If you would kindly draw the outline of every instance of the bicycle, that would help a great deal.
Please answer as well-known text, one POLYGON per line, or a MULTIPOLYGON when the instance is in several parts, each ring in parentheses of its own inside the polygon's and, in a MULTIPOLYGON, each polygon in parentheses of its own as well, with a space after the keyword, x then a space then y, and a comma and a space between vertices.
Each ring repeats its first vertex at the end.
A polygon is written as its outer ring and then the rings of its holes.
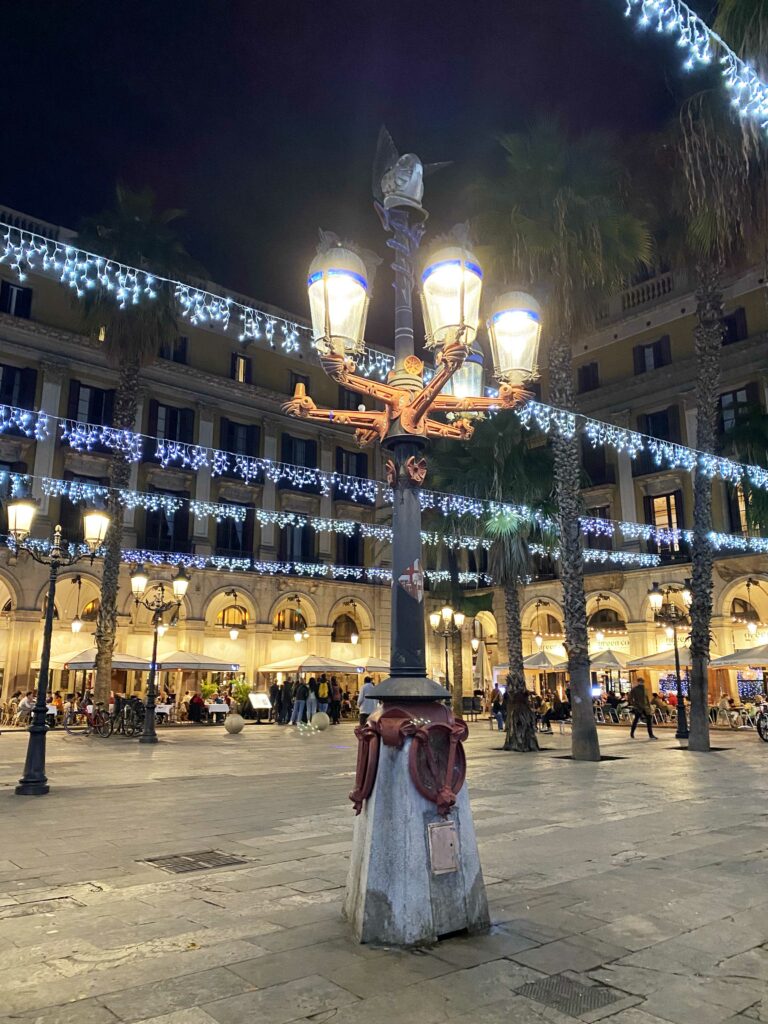
POLYGON ((111 718, 111 731, 129 737, 133 737, 143 729, 144 721, 144 704, 137 698, 133 697, 123 703, 118 714, 111 718))
POLYGON ((91 705, 91 711, 86 705, 79 708, 71 707, 64 717, 63 725, 66 732, 71 735, 96 735, 102 737, 108 737, 112 730, 112 723, 110 717, 101 704, 91 705))

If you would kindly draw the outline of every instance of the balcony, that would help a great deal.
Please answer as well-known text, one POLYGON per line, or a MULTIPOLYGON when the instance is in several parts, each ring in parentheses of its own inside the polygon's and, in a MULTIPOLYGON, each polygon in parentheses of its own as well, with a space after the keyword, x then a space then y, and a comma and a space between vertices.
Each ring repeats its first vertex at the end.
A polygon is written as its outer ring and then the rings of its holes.
POLYGON ((668 271, 636 284, 612 296, 603 306, 598 314, 598 323, 602 324, 611 321, 618 320, 655 305, 675 295, 685 292, 689 286, 687 275, 680 271, 668 271))

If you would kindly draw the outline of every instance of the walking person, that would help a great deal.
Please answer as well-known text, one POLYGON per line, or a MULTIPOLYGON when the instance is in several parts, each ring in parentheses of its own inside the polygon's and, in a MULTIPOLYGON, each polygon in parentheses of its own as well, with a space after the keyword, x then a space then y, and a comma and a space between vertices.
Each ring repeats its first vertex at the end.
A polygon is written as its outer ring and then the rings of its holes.
POLYGON ((307 705, 309 691, 309 687, 300 678, 295 685, 293 696, 293 710, 290 722, 291 725, 297 725, 301 723, 304 717, 304 712, 307 705))
POLYGON ((639 678, 637 682, 630 692, 629 697, 629 703, 633 710, 634 715, 630 730, 630 738, 634 738, 636 728, 640 718, 644 719, 647 727, 648 735, 650 740, 657 740, 652 729, 652 713, 650 704, 643 679, 639 678))
POLYGON ((307 721, 311 723, 312 719, 318 708, 318 684, 315 677, 311 677, 309 681, 306 709, 307 715, 307 721))
POLYGON ((327 713, 331 697, 331 688, 326 675, 322 674, 318 680, 317 689, 317 711, 327 713))
POLYGON ((341 716, 342 689, 335 676, 332 676, 330 687, 331 691, 330 714, 332 725, 340 724, 341 716))
POLYGON ((366 722, 370 714, 377 710, 379 703, 375 697, 375 686, 371 677, 366 675, 364 682, 357 699, 359 714, 359 723, 362 727, 366 722))
POLYGON ((277 682, 273 682, 270 686, 269 691, 269 696, 271 707, 269 716, 269 720, 279 724, 281 719, 282 690, 277 682))

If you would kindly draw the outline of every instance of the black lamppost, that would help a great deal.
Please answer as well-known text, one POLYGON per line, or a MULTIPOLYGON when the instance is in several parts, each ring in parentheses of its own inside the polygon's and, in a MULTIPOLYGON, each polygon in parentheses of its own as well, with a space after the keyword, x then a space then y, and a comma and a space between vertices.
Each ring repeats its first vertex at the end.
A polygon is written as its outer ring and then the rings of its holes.
POLYGON ((157 653, 159 631, 162 624, 164 614, 169 610, 179 608, 187 591, 190 580, 189 576, 183 566, 179 566, 176 575, 172 580, 173 599, 165 599, 165 585, 162 581, 153 589, 149 597, 144 597, 149 580, 148 574, 145 568, 139 564, 130 574, 131 586, 136 606, 142 606, 151 613, 153 629, 153 648, 147 690, 147 698, 143 730, 139 739, 139 743, 158 743, 155 720, 157 653))
POLYGON ((690 626, 689 617, 668 599, 673 593, 680 593, 687 608, 692 604, 691 579, 686 579, 683 584, 668 584, 663 589, 659 587, 658 582, 654 582, 648 592, 649 602, 657 624, 664 627, 668 637, 673 640, 676 679, 677 701, 676 717, 677 725, 675 737, 679 740, 686 740, 689 736, 682 683, 678 639, 677 633, 679 628, 690 626))
POLYGON ((465 621, 465 614, 460 611, 455 611, 448 605, 444 605, 440 612, 434 612, 429 615, 430 626, 435 634, 443 637, 444 641, 445 675, 446 689, 451 692, 449 673, 449 642, 455 635, 460 633, 465 621))
POLYGON ((54 619, 56 586, 60 571, 87 557, 92 561, 103 543, 111 518, 105 511, 90 506, 83 512, 84 540, 88 550, 84 551, 68 543, 66 551, 62 548, 62 533, 60 524, 55 526, 52 542, 48 548, 30 541, 31 528, 38 506, 26 493, 10 500, 7 505, 9 533, 18 550, 23 550, 37 562, 49 567, 49 581, 43 631, 43 642, 37 688, 36 702, 32 712, 24 774, 15 789, 16 795, 45 795, 50 791, 45 771, 47 698, 50 655, 54 619))

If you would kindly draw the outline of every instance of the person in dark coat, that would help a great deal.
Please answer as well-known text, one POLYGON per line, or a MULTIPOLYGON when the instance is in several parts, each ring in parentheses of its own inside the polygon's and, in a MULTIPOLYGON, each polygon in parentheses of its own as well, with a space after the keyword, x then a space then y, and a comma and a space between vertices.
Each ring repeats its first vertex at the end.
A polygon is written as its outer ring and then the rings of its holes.
POLYGON ((281 689, 282 693, 281 710, 282 714, 280 720, 282 724, 288 724, 291 718, 292 704, 292 697, 293 685, 290 679, 286 678, 283 683, 281 689))
POLYGON ((644 683, 643 679, 639 678, 629 694, 629 702, 634 715, 630 730, 630 738, 634 738, 635 731, 638 723, 642 717, 645 721, 647 728, 649 739, 654 740, 658 738, 653 735, 652 724, 652 711, 644 683))
POLYGON ((281 722, 281 714, 282 692, 280 687, 277 682, 273 682, 269 689, 269 697, 271 705, 270 720, 276 722, 281 722))
POLYGON ((304 713, 310 691, 308 685, 300 679, 295 686, 293 694, 293 710, 290 722, 291 725, 296 725, 301 723, 304 719, 304 713))

